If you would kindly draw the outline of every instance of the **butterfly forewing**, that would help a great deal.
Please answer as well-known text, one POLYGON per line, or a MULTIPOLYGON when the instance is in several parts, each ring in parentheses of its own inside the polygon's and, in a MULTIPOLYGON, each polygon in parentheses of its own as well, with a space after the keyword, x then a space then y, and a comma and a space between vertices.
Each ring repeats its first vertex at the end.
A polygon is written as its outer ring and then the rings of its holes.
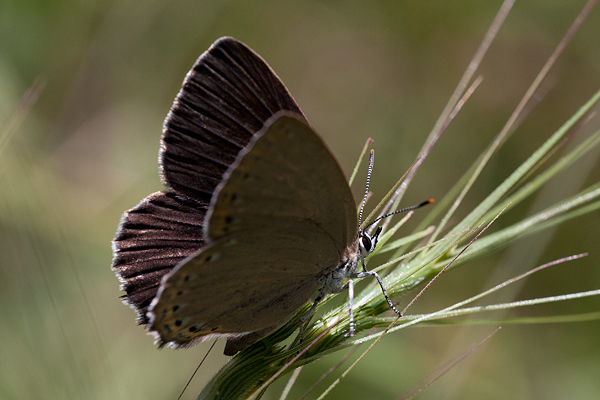
POLYGON ((356 207, 352 194, 340 167, 320 137, 300 117, 288 112, 280 112, 267 122, 268 129, 259 132, 242 152, 225 176, 223 183, 217 188, 207 215, 208 224, 204 224, 204 232, 208 241, 243 230, 270 229, 296 229, 297 225, 309 223, 313 230, 327 233, 333 245, 341 251, 356 239, 358 234, 356 207))
POLYGON ((163 133, 160 158, 163 180, 166 185, 193 198, 208 202, 227 168, 235 159, 240 150, 246 146, 254 133, 258 132, 272 115, 281 110, 288 110, 303 114, 281 81, 264 60, 244 44, 232 38, 225 37, 218 40, 201 56, 188 74, 165 122, 163 133))
POLYGON ((310 300, 323 285, 325 276, 351 258, 356 258, 358 229, 355 203, 340 167, 317 134, 304 122, 302 117, 280 112, 254 138, 228 170, 213 197, 204 228, 210 237, 211 243, 175 269, 166 278, 150 310, 153 330, 160 343, 169 343, 175 347, 200 340, 210 334, 235 335, 254 333, 251 340, 257 340, 288 320, 297 309, 310 300))

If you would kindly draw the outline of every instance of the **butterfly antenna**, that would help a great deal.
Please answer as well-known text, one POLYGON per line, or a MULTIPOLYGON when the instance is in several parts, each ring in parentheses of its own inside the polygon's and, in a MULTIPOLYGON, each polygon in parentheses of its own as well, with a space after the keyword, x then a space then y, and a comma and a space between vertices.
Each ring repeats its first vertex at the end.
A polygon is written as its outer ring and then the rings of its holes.
POLYGON ((369 191, 370 181, 371 176, 373 168, 374 160, 374 150, 371 150, 370 153, 366 183, 366 187, 359 214, 358 223, 359 227, 360 227, 362 220, 363 211, 365 206, 369 191))
POLYGON ((401 213, 412 210, 417 209, 424 206, 435 202, 435 200, 433 199, 429 199, 419 204, 403 208, 379 217, 367 225, 365 226, 364 230, 367 230, 366 229, 380 220, 386 218, 395 214, 401 213))
POLYGON ((208 356, 214 347, 217 341, 216 338, 213 342, 213 343, 201 361, 188 381, 180 394, 176 400, 180 400, 197 372, 208 356))

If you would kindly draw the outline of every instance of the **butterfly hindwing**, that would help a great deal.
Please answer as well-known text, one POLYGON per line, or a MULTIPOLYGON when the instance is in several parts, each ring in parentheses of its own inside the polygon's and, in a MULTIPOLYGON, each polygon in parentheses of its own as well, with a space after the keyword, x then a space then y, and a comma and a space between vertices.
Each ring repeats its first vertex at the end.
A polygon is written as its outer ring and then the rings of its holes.
POLYGON ((178 195, 173 192, 158 192, 148 196, 132 209, 124 213, 113 243, 113 258, 112 267, 122 283, 121 287, 126 293, 123 297, 124 301, 138 311, 138 323, 148 323, 146 312, 159 287, 162 277, 181 261, 195 252, 205 244, 202 235, 202 225, 208 206, 178 195))
POLYGON ((308 254, 290 244, 295 235, 274 232, 248 232, 236 235, 235 239, 224 238, 206 246, 197 254, 179 265, 165 280, 150 312, 151 322, 150 330, 156 332, 155 336, 161 344, 169 343, 173 347, 183 347, 212 335, 223 336, 239 336, 271 326, 275 328, 282 324, 318 290, 318 274, 310 274, 305 265, 308 254))

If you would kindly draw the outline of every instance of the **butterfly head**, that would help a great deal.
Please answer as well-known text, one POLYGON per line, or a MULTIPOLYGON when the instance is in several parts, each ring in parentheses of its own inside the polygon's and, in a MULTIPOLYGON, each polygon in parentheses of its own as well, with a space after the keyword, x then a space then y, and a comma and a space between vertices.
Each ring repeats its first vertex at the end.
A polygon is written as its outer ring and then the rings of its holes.
POLYGON ((359 244, 359 258, 362 259, 366 258, 369 254, 373 252, 377 244, 379 235, 383 229, 378 226, 373 236, 371 236, 364 230, 359 230, 359 236, 358 240, 359 244))

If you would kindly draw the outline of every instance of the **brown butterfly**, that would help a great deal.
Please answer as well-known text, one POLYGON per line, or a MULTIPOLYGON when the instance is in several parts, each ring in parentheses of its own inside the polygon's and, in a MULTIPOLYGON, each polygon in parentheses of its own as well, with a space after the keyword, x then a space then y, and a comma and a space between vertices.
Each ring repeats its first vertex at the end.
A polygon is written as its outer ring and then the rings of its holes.
POLYGON ((339 165, 320 137, 311 127, 284 85, 264 60, 244 44, 229 36, 218 40, 200 57, 187 75, 164 124, 159 160, 165 191, 152 194, 131 210, 125 212, 113 243, 113 268, 121 281, 125 302, 137 310, 139 323, 146 324, 160 346, 185 347, 212 337, 227 337, 225 355, 232 355, 261 339, 285 323, 307 302, 313 302, 309 315, 324 296, 351 287, 353 278, 375 276, 383 288, 383 284, 375 272, 355 272, 359 262, 375 248, 380 229, 371 237, 359 227, 356 203, 339 165))

